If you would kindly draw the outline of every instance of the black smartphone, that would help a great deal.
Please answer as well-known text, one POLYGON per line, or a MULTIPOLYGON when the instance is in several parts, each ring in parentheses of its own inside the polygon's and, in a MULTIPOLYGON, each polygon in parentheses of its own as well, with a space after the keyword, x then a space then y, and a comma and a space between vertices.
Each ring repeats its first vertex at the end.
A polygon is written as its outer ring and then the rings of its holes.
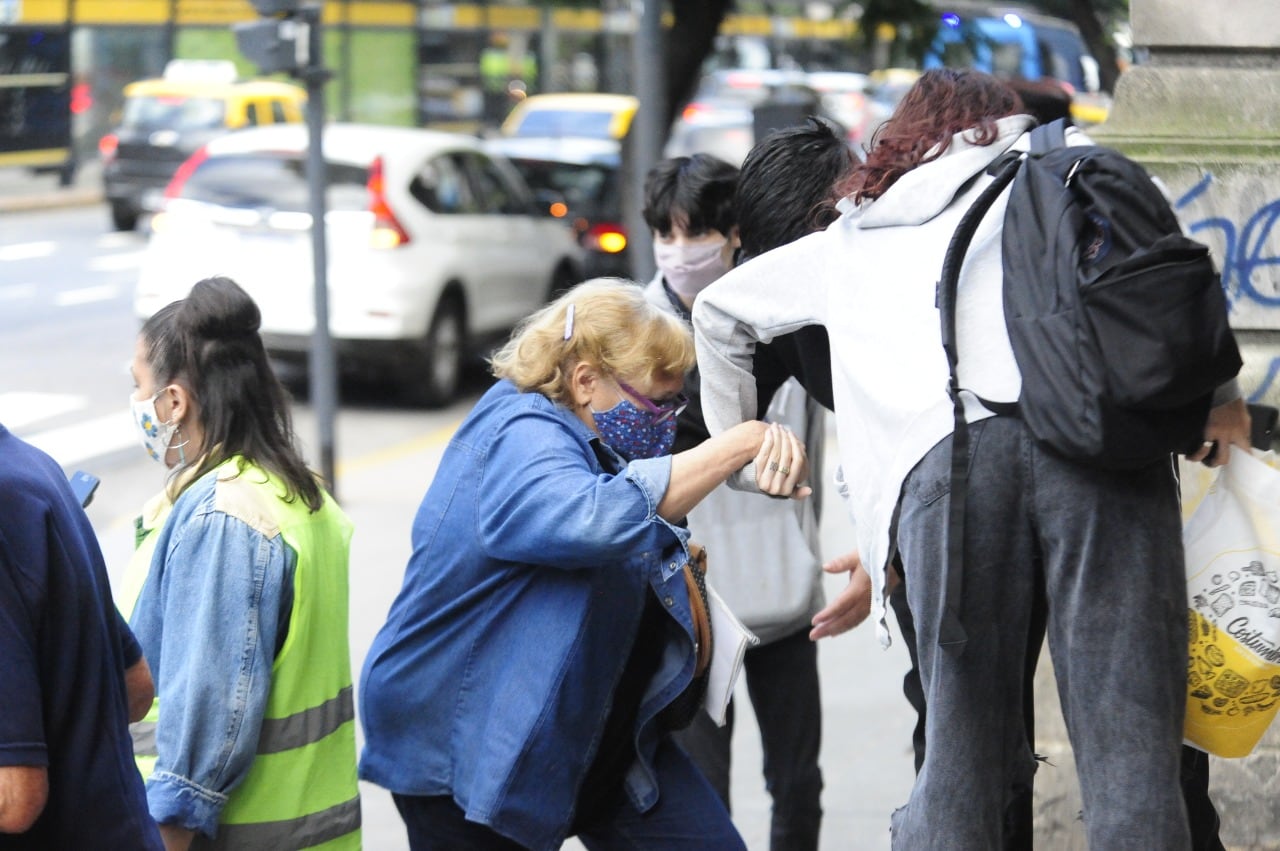
POLYGON ((97 477, 78 469, 71 475, 69 482, 74 493, 82 506, 87 507, 92 500, 100 481, 97 477))
POLYGON ((1272 406, 1249 403, 1248 408, 1251 416, 1252 430, 1251 442, 1254 447, 1260 450, 1267 450, 1272 448, 1277 420, 1280 416, 1280 410, 1272 406))

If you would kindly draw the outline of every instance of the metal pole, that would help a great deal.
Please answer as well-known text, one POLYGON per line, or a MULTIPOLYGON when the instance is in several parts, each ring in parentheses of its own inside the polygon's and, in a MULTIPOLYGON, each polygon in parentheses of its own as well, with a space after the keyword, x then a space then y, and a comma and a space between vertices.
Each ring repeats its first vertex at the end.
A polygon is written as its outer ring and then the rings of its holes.
POLYGON ((177 22, 178 0, 169 0, 168 9, 164 33, 165 45, 166 62, 176 58, 176 40, 177 22))
POLYGON ((629 132, 631 202, 627 211, 629 251, 632 275, 638 281, 647 281, 655 271, 651 234, 641 215, 644 180, 648 172, 660 158, 666 130, 662 123, 665 112, 662 62, 654 59, 663 56, 661 22, 662 0, 632 0, 633 17, 638 20, 631 47, 631 62, 634 91, 639 99, 640 105, 629 132))
POLYGON ((352 122, 352 79, 354 59, 353 55, 351 13, 351 0, 344 0, 342 7, 341 41, 340 45, 341 55, 340 59, 339 110, 340 120, 344 122, 352 122))
POLYGON ((336 360, 330 333, 327 280, 326 203, 326 169, 322 143, 325 111, 325 86, 331 73, 323 67, 321 16, 321 6, 310 6, 299 10, 300 17, 307 25, 308 52, 302 73, 308 96, 306 112, 308 131, 308 149, 306 172, 309 187, 314 278, 314 306, 315 326, 310 354, 310 393, 318 424, 320 472, 326 486, 336 500, 337 496, 335 465, 335 425, 337 401, 336 360))

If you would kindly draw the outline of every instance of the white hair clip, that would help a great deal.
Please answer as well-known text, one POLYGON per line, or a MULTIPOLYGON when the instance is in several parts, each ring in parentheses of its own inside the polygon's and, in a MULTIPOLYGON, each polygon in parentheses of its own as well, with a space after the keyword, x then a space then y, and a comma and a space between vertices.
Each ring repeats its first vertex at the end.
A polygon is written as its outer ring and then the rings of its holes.
POLYGON ((570 303, 567 308, 563 339, 567 341, 571 339, 573 332, 574 325, 575 307, 575 303, 570 303))

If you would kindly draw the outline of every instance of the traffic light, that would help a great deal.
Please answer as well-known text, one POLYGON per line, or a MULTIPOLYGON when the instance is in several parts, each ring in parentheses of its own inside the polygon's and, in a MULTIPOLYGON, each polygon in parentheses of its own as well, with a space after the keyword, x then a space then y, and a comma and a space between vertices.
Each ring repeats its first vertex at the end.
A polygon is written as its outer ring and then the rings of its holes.
POLYGON ((240 52, 259 67, 260 73, 267 74, 282 72, 297 74, 307 63, 307 49, 306 26, 295 19, 300 9, 300 0, 250 0, 255 9, 265 20, 235 24, 233 28, 240 52))

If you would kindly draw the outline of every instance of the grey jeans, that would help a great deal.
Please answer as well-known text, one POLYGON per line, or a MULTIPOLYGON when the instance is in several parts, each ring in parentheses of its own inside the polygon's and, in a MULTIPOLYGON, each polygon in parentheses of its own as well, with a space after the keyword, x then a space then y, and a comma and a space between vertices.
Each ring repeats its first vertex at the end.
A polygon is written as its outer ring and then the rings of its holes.
POLYGON ((1123 472, 1094 470, 1066 461, 1036 446, 1020 420, 998 416, 972 425, 960 619, 969 638, 960 650, 939 647, 950 480, 950 437, 935 446, 908 475, 901 498, 897 542, 906 568, 908 601, 915 620, 922 681, 928 708, 925 759, 907 804, 892 815, 894 849, 998 849, 1002 847, 1003 816, 1014 789, 1030 784, 1035 767, 1024 727, 1023 699, 1030 620, 1038 582, 1042 582, 1048 609, 1047 637, 1082 790, 1087 837, 1090 848, 1177 851, 1191 847, 1179 781, 1187 651, 1185 583, 1175 480, 1171 463, 1123 472))

